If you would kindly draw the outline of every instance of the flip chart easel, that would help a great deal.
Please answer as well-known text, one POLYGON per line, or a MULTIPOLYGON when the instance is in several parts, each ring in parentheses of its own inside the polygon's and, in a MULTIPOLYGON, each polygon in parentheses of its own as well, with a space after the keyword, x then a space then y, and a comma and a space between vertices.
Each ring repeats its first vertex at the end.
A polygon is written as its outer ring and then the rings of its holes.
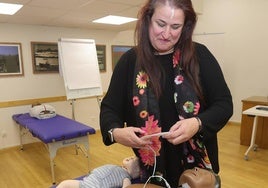
POLYGON ((61 38, 58 40, 59 58, 60 72, 63 77, 67 99, 68 100, 72 100, 72 111, 73 119, 75 119, 74 114, 74 101, 79 98, 85 98, 89 97, 96 96, 98 101, 98 96, 101 96, 103 92, 101 82, 98 63, 95 40, 91 39, 79 39, 61 38))

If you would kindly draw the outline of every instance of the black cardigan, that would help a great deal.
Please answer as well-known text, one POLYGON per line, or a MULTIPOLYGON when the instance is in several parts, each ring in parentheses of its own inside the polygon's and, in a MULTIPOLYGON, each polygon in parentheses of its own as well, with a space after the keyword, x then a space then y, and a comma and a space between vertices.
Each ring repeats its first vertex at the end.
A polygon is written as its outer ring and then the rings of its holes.
MULTIPOLYGON (((220 67, 217 61, 207 48, 203 45, 195 42, 196 54, 200 65, 200 79, 203 92, 205 99, 206 106, 201 106, 200 112, 198 116, 201 120, 203 125, 203 130, 204 140, 213 169, 217 173, 219 172, 218 153, 217 132, 222 129, 232 115, 233 113, 233 106, 231 93, 226 83, 220 67)), ((133 80, 136 58, 135 50, 131 49, 122 56, 115 67, 108 90, 101 103, 100 122, 100 126, 104 143, 109 146, 111 143, 108 138, 107 132, 112 128, 120 128, 124 126, 124 122, 130 126, 135 126, 136 124, 135 110, 132 103, 132 94, 133 80)), ((173 91, 171 85, 173 81, 172 76, 167 77, 167 81, 165 97, 161 97, 159 102, 161 118, 164 118, 169 121, 167 127, 162 127, 162 131, 168 131, 171 125, 177 121, 176 110, 172 101, 173 99, 173 91)), ((172 71, 172 54, 168 55, 159 56, 162 65, 167 75, 173 75, 172 71)), ((161 123, 164 125, 165 120, 161 123)))

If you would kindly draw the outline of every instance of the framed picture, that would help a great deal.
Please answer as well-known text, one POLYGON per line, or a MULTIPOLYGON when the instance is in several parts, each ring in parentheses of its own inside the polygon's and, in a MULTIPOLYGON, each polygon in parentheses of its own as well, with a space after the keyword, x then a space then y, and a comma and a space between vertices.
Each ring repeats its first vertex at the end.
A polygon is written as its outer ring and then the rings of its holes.
POLYGON ((21 47, 21 43, 0 43, 0 76, 20 76, 24 74, 23 71, 22 52, 21 47))
POLYGON ((56 42, 55 43, 51 42, 31 42, 32 53, 33 73, 58 73, 59 71, 58 51, 58 46, 56 42))
POLYGON ((99 44, 96 45, 97 55, 99 68, 100 72, 105 72, 106 70, 106 46, 104 45, 97 45, 99 44))
POLYGON ((114 68, 116 65, 121 56, 127 51, 133 47, 134 46, 130 46, 116 45, 112 45, 112 70, 114 70, 114 68))

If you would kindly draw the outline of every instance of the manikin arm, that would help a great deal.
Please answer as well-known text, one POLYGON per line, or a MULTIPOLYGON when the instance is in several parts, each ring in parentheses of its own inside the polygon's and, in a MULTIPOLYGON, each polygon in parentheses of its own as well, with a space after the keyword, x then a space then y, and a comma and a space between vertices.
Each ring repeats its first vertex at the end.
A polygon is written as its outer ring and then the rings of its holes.
POLYGON ((127 186, 131 185, 131 182, 129 178, 125 178, 123 181, 123 185, 122 188, 126 188, 127 186))

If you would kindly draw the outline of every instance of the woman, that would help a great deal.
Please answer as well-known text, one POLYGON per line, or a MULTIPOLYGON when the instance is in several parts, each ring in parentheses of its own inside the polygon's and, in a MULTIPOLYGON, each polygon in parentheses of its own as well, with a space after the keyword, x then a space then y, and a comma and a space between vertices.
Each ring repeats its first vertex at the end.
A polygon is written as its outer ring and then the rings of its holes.
POLYGON ((177 187, 179 178, 184 170, 195 167, 212 168, 215 173, 219 173, 217 132, 227 123, 233 112, 232 98, 219 65, 214 57, 205 46, 191 41, 197 19, 190 0, 149 0, 140 11, 136 29, 136 47, 130 50, 123 55, 115 67, 108 90, 101 104, 100 123, 103 140, 107 146, 116 142, 132 148, 137 156, 141 159, 141 180, 145 182, 150 175, 159 175, 165 178, 172 187, 177 187), (141 137, 160 132, 169 132, 162 137, 141 137))

